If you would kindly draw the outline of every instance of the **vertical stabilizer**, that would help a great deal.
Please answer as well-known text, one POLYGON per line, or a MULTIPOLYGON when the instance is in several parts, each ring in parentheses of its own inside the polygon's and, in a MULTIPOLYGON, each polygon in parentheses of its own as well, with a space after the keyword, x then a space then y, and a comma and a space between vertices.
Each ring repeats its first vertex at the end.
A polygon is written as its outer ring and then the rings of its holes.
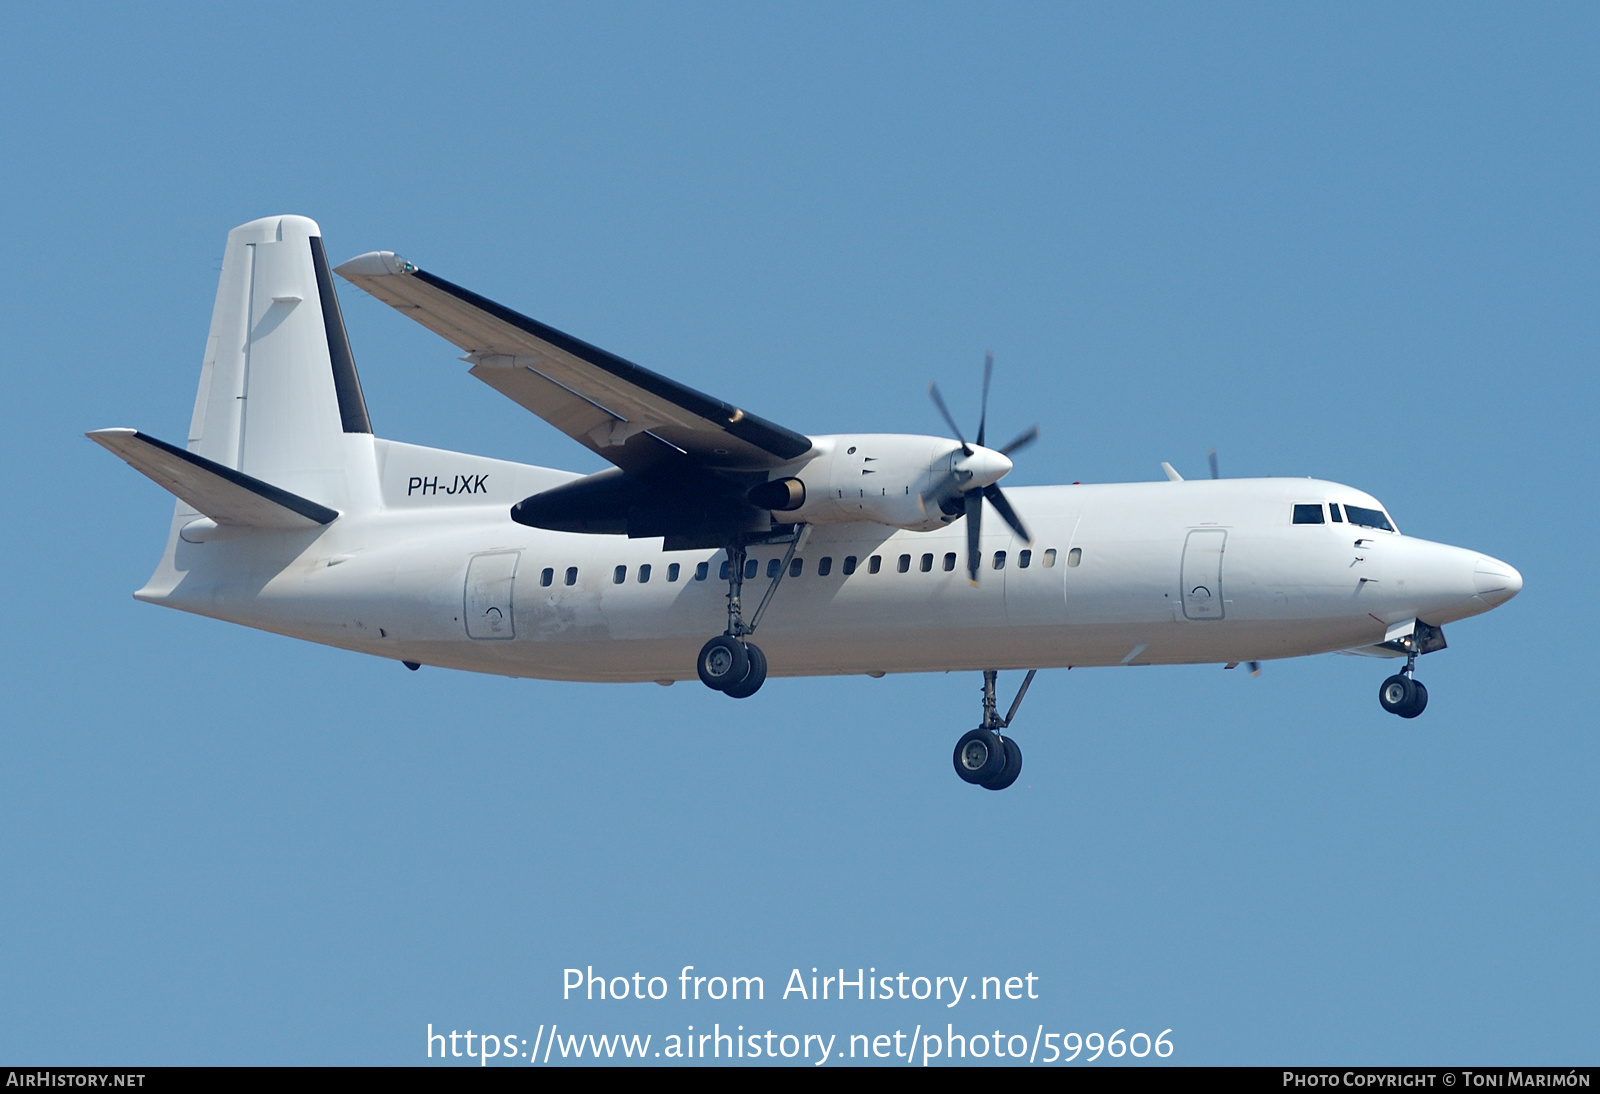
POLYGON ((316 222, 302 216, 278 216, 252 221, 229 232, 188 443, 188 451, 300 495, 315 498, 342 510, 365 506, 375 494, 370 423, 316 222))

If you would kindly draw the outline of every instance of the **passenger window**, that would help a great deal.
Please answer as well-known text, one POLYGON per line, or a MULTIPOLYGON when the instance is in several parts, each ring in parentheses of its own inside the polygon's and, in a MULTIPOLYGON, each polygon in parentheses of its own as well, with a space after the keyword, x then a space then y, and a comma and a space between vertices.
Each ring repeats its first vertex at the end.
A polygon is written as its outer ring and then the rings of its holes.
POLYGON ((831 572, 832 564, 832 560, 831 556, 823 556, 819 561, 817 567, 817 575, 820 577, 827 577, 831 572))
POLYGON ((920 571, 926 573, 931 572, 933 565, 933 555, 930 553, 925 553, 920 560, 920 571))
MULTIPOLYGON (((709 570, 709 562, 701 562, 696 565, 695 576, 695 581, 703 581, 708 578, 709 570)), ((722 568, 726 573, 726 562, 722 568)))
POLYGON ((1394 530, 1386 515, 1380 510, 1370 509, 1346 504, 1344 508, 1349 522, 1354 525, 1373 528, 1392 532, 1394 530))
MULTIPOLYGON (((1068 553, 1067 564, 1069 568, 1076 567, 1080 565, 1082 557, 1082 549, 1074 546, 1068 553)), ((1053 555, 1053 550, 1048 554, 1053 555)))
POLYGON ((546 567, 542 570, 540 578, 540 585, 543 587, 548 587, 553 584, 554 572, 553 568, 546 567))
POLYGON ((1294 504, 1293 509, 1293 524, 1324 524, 1323 508, 1321 504, 1294 504))
POLYGON ((769 579, 776 578, 782 566, 782 560, 778 558, 772 558, 767 565, 767 576, 769 579))
POLYGON ((1018 558, 1018 565, 1019 569, 1025 569, 1030 566, 1032 558, 1032 551, 1024 549, 1020 552, 1018 558))
POLYGON ((957 556, 953 551, 945 554, 943 561, 943 571, 950 572, 955 569, 957 556))
POLYGON ((1006 561, 1006 552, 1002 551, 998 551, 994 554, 992 566, 994 570, 1000 570, 1004 569, 1006 561))
POLYGON ((803 559, 796 557, 791 562, 788 576, 792 578, 797 578, 803 573, 803 559))
MULTIPOLYGON (((1045 551, 1043 558, 1043 564, 1045 568, 1053 568, 1057 560, 1057 550, 1052 548, 1045 551)), ((1074 554, 1069 560, 1069 565, 1076 565, 1076 561, 1072 561, 1078 556, 1074 554)), ((1081 550, 1078 554, 1081 554, 1081 550)))
POLYGON ((730 575, 730 561, 724 560, 721 565, 719 575, 719 579, 725 581, 729 579, 730 575))
POLYGON ((652 568, 651 564, 640 564, 638 575, 638 582, 641 584, 647 583, 650 579, 652 568))
POLYGON ((897 568, 899 573, 906 573, 910 571, 911 557, 909 554, 903 554, 898 558, 897 568))
POLYGON ((622 565, 615 567, 613 580, 615 584, 623 584, 626 578, 627 567, 622 565))
POLYGON ((1332 522, 1342 522, 1340 507, 1338 503, 1329 503, 1329 511, 1332 522))
POLYGON ((578 576, 578 569, 576 566, 567 568, 564 581, 567 586, 572 586, 576 584, 578 576))
POLYGON ((667 574, 667 582, 674 583, 678 581, 681 573, 681 566, 677 563, 672 563, 668 565, 667 574))
POLYGON ((843 563, 842 572, 845 576, 851 575, 856 571, 858 562, 856 556, 846 556, 843 563))
POLYGON ((869 573, 874 574, 878 574, 881 570, 882 560, 880 555, 872 555, 869 560, 869 573))
POLYGON ((759 561, 753 558, 746 561, 744 572, 744 576, 745 580, 751 580, 755 578, 759 568, 759 561))

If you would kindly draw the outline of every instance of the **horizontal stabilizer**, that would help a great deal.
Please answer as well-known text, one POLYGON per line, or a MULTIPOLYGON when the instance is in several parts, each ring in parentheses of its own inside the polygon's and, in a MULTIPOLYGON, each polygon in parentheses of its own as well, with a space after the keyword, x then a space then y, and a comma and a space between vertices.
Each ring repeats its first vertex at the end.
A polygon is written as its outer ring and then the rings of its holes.
POLYGON ((338 517, 338 511, 129 428, 111 428, 91 432, 85 435, 125 460, 128 464, 218 524, 273 529, 302 529, 328 524, 338 517))

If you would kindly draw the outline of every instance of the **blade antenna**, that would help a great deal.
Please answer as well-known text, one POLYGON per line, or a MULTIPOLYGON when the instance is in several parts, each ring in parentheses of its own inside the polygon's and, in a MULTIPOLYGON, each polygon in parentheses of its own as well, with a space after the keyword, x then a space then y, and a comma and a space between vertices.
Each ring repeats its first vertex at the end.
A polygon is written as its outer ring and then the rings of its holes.
POLYGON ((1212 479, 1219 479, 1220 477, 1217 453, 1215 447, 1209 451, 1208 456, 1210 471, 1212 479))

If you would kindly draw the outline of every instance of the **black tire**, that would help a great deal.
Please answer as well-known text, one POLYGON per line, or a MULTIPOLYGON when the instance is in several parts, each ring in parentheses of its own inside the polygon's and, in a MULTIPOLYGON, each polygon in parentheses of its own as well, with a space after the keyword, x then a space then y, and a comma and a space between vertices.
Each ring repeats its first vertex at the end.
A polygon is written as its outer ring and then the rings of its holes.
POLYGON ((1414 697, 1410 705, 1404 710, 1399 712, 1401 717, 1409 719, 1417 717, 1425 710, 1428 700, 1427 688, 1422 684, 1413 679, 1414 697))
POLYGON ((1384 710, 1392 714, 1408 717, 1414 716, 1406 713, 1415 701, 1417 685, 1407 676, 1395 674, 1384 680, 1380 687, 1379 700, 1384 710))
POLYGON ((733 698, 747 698, 756 693, 762 686, 767 676, 767 661, 764 654, 758 646, 746 643, 744 647, 748 660, 748 668, 743 680, 724 689, 725 694, 733 698))
POLYGON ((749 660, 744 645, 728 635, 720 635, 710 640, 703 646, 697 659, 697 672, 703 683, 712 690, 725 691, 735 683, 743 680, 748 672, 749 660))
POLYGON ((990 731, 981 727, 967 732, 958 740, 953 755, 953 765, 958 776, 965 782, 981 785, 999 776, 1005 767, 1006 751, 999 737, 990 731))
POLYGON ((1002 740, 1005 756, 1005 763, 999 775, 992 779, 981 784, 987 789, 994 791, 1004 790, 1012 785, 1018 778, 1022 769, 1022 754, 1017 742, 1005 736, 1002 740))

